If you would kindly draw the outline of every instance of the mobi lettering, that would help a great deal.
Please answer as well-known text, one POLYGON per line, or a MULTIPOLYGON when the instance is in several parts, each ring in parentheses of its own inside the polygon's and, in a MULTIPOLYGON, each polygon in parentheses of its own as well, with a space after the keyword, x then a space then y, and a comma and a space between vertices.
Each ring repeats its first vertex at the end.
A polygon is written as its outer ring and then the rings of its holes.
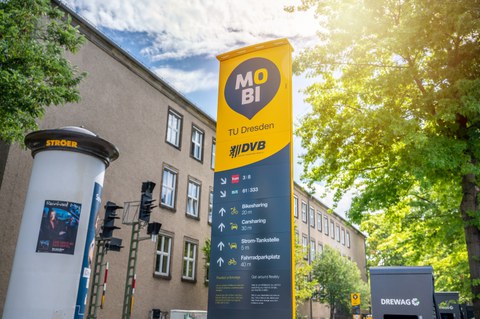
POLYGON ((261 91, 260 85, 266 82, 268 78, 268 70, 265 68, 261 68, 253 72, 249 70, 245 75, 241 74, 238 74, 236 79, 235 90, 241 90, 241 105, 249 104, 260 101, 261 91))
POLYGON ((259 57, 246 60, 239 64, 230 74, 227 80, 224 91, 225 100, 230 108, 234 111, 244 116, 250 120, 260 111, 271 102, 276 95, 280 86, 281 78, 279 70, 275 64, 268 59, 259 57))

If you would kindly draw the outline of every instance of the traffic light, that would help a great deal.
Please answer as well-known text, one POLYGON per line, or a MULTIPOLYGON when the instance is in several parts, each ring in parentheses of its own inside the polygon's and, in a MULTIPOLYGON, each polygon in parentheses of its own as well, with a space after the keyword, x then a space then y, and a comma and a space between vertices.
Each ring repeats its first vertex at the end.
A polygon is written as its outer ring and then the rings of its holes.
POLYGON ((139 215, 139 219, 144 221, 148 223, 150 219, 151 210, 156 206, 152 205, 155 200, 152 199, 152 192, 156 184, 152 182, 148 181, 142 183, 142 190, 140 208, 139 215))
POLYGON ((154 223, 149 223, 147 227, 147 234, 150 235, 158 235, 162 225, 161 223, 153 222, 154 223))
POLYGON ((160 319, 161 314, 161 310, 159 309, 152 309, 151 314, 151 319, 160 319))
POLYGON ((105 245, 106 248, 111 251, 119 251, 125 246, 122 246, 122 239, 112 237, 105 245))
POLYGON ((124 207, 117 206, 115 203, 108 201, 105 206, 105 214, 101 235, 102 238, 105 239, 111 238, 115 229, 120 229, 120 227, 114 226, 115 220, 121 218, 117 216, 116 211, 118 209, 122 208, 124 207))

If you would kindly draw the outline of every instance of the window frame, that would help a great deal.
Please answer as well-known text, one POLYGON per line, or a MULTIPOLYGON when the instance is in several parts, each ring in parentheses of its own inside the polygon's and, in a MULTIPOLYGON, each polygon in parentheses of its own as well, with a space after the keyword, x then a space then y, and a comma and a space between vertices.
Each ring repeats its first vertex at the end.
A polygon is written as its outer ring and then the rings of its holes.
POLYGON ((329 236, 329 220, 328 216, 324 216, 324 234, 327 236, 329 236))
POLYGON ((181 277, 182 281, 191 282, 196 282, 196 277, 197 273, 196 270, 198 255, 198 241, 190 239, 185 239, 184 241, 182 257, 182 275, 181 277), (190 257, 190 249, 188 250, 189 254, 186 256, 187 251, 187 247, 191 247, 192 245, 194 249, 193 252, 193 257, 190 257), (191 276, 185 272, 189 272, 191 269, 191 276))
POLYGON ((294 195, 294 203, 293 201, 294 209, 294 217, 298 219, 299 216, 298 211, 298 196, 294 195))
POLYGON ((313 261, 316 257, 316 240, 314 238, 310 238, 310 248, 309 246, 310 260, 313 261))
POLYGON ((165 233, 161 233, 158 235, 157 242, 154 275, 157 277, 168 279, 171 279, 171 265, 172 261, 173 243, 173 236, 165 233), (163 251, 159 249, 160 245, 164 246, 164 239, 168 238, 169 240, 168 248, 168 252, 163 251), (166 272, 159 271, 161 270, 163 263, 165 257, 166 259, 166 265, 167 269, 166 272), (157 261, 160 260, 160 262, 157 261), (158 269, 157 267, 158 264, 158 269))
POLYGON ((345 228, 343 227, 341 227, 340 240, 341 238, 341 244, 345 246, 345 228))
POLYGON ((307 203, 302 200, 301 203, 302 223, 303 221, 306 225, 307 221, 308 207, 307 203))
POLYGON ((179 174, 177 170, 172 167, 168 165, 164 165, 162 171, 162 181, 160 193, 160 203, 161 207, 171 210, 175 211, 176 209, 177 190, 178 188, 178 178, 179 174), (166 188, 170 191, 171 191, 173 198, 173 202, 171 206, 165 203, 164 202, 163 200, 164 190, 166 188), (165 185, 166 180, 165 177, 165 172, 168 172, 174 176, 174 181, 173 189, 171 189, 170 185, 165 185))
POLYGON ((209 194, 208 211, 207 222, 210 226, 212 224, 213 214, 213 203, 214 195, 212 187, 211 189, 210 187, 209 194))
POLYGON ((322 223, 322 219, 323 217, 321 212, 317 210, 317 230, 320 232, 322 232, 322 227, 323 227, 322 223))
POLYGON ((315 208, 311 206, 309 208, 309 214, 308 218, 309 216, 310 227, 315 228, 315 208))
POLYGON ((335 223, 333 219, 330 219, 330 237, 333 239, 335 239, 335 223))
POLYGON ((337 222, 336 227, 335 238, 337 242, 340 242, 340 227, 337 222))
MULTIPOLYGON (((182 115, 174 110, 170 107, 168 108, 167 117, 167 121, 165 137, 165 142, 170 145, 180 150, 181 148, 182 133, 183 125, 183 115, 182 115), (173 143, 169 138, 169 131, 170 132, 175 129, 170 126, 170 117, 171 115, 176 118, 179 123, 179 126, 177 130, 176 138, 178 139, 177 143, 173 143)), ((170 134, 171 137, 173 135, 171 134, 170 134)))
POLYGON ((204 150, 205 136, 205 132, 197 126, 193 124, 192 125, 191 137, 190 142, 190 157, 191 157, 197 161, 203 163, 204 150), (194 138, 194 133, 199 133, 197 134, 201 137, 201 141, 195 141, 194 138), (196 147, 198 147, 199 153, 200 153, 198 157, 196 155, 196 147))
POLYGON ((308 260, 309 251, 308 248, 308 239, 307 235, 302 233, 302 245, 304 257, 305 260, 308 260))
POLYGON ((351 239, 349 231, 347 229, 346 234, 346 244, 347 248, 350 248, 351 246, 351 239))
POLYGON ((216 139, 214 138, 212 138, 211 153, 211 160, 210 167, 213 171, 215 168, 216 150, 216 139))
POLYGON ((318 242, 318 246, 317 251, 319 255, 323 253, 323 244, 320 242, 318 242))
POLYGON ((187 187, 187 191, 186 208, 185 206, 186 210, 185 212, 187 217, 199 220, 200 218, 200 212, 201 190, 201 182, 191 177, 188 178, 187 187), (198 191, 197 193, 197 197, 195 198, 191 197, 190 194, 190 186, 191 184, 197 186, 198 191), (189 211, 190 205, 190 199, 192 199, 193 203, 193 207, 196 211, 196 214, 193 214, 193 213, 189 211))

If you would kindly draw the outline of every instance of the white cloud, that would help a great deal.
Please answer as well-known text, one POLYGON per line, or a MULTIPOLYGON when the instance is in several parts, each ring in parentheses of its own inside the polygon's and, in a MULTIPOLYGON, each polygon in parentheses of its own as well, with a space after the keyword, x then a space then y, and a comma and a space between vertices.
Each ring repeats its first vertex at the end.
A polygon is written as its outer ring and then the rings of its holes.
POLYGON ((217 79, 218 75, 201 69, 192 71, 186 71, 169 67, 161 67, 157 68, 153 68, 152 71, 155 73, 177 90, 185 94, 198 91, 207 90, 217 89, 218 81, 217 79))
POLYGON ((153 40, 152 44, 142 50, 143 54, 148 55, 154 62, 173 58, 180 59, 194 55, 203 55, 214 56, 244 46, 279 38, 289 38, 296 50, 302 49, 307 41, 311 41, 315 36, 316 24, 311 13, 288 13, 283 10, 285 5, 291 5, 293 0, 180 0, 133 0, 111 1, 87 0, 64 0, 66 4, 75 9, 79 14, 98 27, 106 27, 114 30, 134 32, 146 32, 153 40))

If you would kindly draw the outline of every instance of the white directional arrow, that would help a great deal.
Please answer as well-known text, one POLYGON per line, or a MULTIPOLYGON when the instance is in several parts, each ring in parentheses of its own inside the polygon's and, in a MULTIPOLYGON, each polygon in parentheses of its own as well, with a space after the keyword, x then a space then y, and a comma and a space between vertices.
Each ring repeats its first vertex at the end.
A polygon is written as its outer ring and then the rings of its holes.
POLYGON ((220 179, 221 185, 225 185, 227 182, 227 178, 222 178, 220 179))
POLYGON ((223 207, 219 210, 219 214, 223 217, 224 213, 226 213, 226 211, 223 207))
POLYGON ((225 198, 226 196, 226 191, 220 191, 220 196, 221 198, 225 198))
POLYGON ((218 247, 220 251, 222 251, 224 246, 225 246, 223 242, 221 242, 216 246, 218 247))
POLYGON ((218 258, 217 262, 220 268, 221 266, 222 268, 222 265, 224 262, 223 258, 219 257, 219 260, 218 258))
POLYGON ((223 230, 226 226, 222 223, 217 227, 219 228, 222 233, 223 231, 223 230))

